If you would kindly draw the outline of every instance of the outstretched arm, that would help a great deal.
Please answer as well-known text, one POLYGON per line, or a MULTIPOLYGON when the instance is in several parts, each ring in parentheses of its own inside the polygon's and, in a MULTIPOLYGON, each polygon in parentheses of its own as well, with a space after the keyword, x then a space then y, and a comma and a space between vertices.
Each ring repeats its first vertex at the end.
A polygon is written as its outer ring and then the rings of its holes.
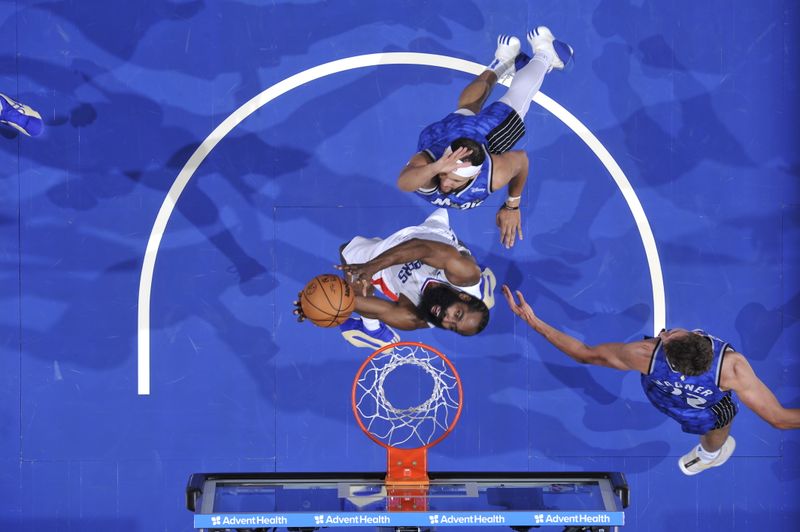
POLYGON ((649 365, 649 357, 653 350, 655 344, 646 341, 627 343, 606 343, 593 346, 588 346, 577 339, 551 326, 536 316, 520 291, 515 291, 520 303, 516 302, 508 286, 503 285, 502 290, 511 310, 537 332, 558 349, 580 363, 598 365, 624 370, 635 370, 643 373, 647 372, 649 365))
POLYGON ((725 354, 722 372, 720 379, 720 387, 734 390, 745 405, 774 427, 781 429, 795 429, 800 428, 800 408, 784 408, 772 392, 756 375, 746 358, 739 353, 734 352, 725 354))
POLYGON ((529 169, 529 160, 526 153, 522 151, 513 151, 494 156, 494 167, 492 179, 492 191, 498 190, 508 184, 508 196, 496 216, 496 222, 500 230, 501 243, 507 248, 511 248, 517 235, 521 241, 523 237, 521 226, 521 214, 520 207, 522 193, 526 182, 529 169))
MULTIPOLYGON (((403 330, 411 330, 428 327, 427 322, 418 316, 413 305, 405 296, 400 296, 400 301, 393 302, 372 296, 360 296, 356 295, 354 311, 367 318, 377 319, 393 327, 403 330)), ((302 296, 302 291, 293 303, 294 307, 293 313, 299 323, 307 319, 300 303, 302 296)))
POLYGON ((471 150, 461 147, 451 153, 444 155, 436 161, 431 162, 429 155, 425 152, 418 153, 413 156, 399 175, 397 182, 399 188, 403 191, 412 192, 422 188, 427 190, 436 186, 435 178, 438 174, 450 172, 459 168, 471 166, 469 161, 461 162, 461 159, 471 154, 471 150))
POLYGON ((435 268, 443 270, 448 280, 456 286, 467 286, 475 284, 480 280, 481 271, 471 256, 461 254, 457 249, 450 245, 434 241, 414 238, 401 243, 363 264, 347 264, 335 266, 346 274, 349 281, 365 295, 375 273, 393 265, 402 264, 418 260, 435 268))
POLYGON ((377 319, 390 326, 402 330, 411 330, 428 327, 427 323, 418 317, 411 304, 405 301, 393 302, 380 298, 372 296, 356 296, 355 305, 355 312, 359 313, 362 317, 377 319))

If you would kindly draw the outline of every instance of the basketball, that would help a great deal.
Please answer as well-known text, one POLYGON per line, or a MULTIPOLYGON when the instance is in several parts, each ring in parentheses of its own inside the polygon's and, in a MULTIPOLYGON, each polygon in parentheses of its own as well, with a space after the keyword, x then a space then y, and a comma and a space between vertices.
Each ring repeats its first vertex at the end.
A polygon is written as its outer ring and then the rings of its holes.
POLYGON ((302 312, 308 320, 320 327, 332 327, 343 323, 351 314, 355 306, 355 293, 348 283, 338 276, 333 274, 323 274, 314 278, 306 285, 301 294, 300 301, 302 312))

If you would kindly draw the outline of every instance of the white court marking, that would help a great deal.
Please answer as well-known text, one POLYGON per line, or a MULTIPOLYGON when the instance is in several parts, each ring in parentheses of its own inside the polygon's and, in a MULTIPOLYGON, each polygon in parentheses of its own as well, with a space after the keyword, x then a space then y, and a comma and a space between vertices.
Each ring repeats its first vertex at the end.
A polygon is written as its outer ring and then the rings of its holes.
MULTIPOLYGON (((157 215, 147 244, 140 277, 138 304, 138 395, 150 395, 150 308, 152 283, 156 259, 162 238, 171 215, 183 191, 196 170, 218 143, 248 116, 276 98, 294 89, 319 78, 353 69, 384 65, 413 65, 439 67, 479 75, 486 67, 466 60, 434 54, 402 52, 392 52, 355 56, 322 64, 294 75, 264 90, 237 109, 215 128, 194 152, 182 169, 167 194, 157 215)), ((649 268, 653 295, 654 335, 664 327, 666 310, 662 271, 653 233, 641 204, 625 174, 610 154, 590 130, 574 116, 559 104, 539 91, 532 100, 554 115, 581 138, 603 164, 619 188, 633 216, 644 247, 649 268)))

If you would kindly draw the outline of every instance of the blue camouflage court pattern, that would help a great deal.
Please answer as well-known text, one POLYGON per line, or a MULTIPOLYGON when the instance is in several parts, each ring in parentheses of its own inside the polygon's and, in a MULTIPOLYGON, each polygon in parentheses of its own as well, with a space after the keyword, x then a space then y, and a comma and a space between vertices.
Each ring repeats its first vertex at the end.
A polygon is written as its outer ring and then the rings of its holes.
MULTIPOLYGON (((548 75, 541 90, 581 121, 624 172, 652 230, 664 280, 667 327, 704 328, 734 344, 785 405, 800 406, 799 361, 800 233, 798 135, 798 6, 796 2, 595 0, 384 2, 142 0, 138 2, 0 1, 0 91, 40 111, 46 130, 34 139, 0 128, 0 222, 4 281, 0 327, 0 487, 2 528, 18 531, 184 531, 193 519, 181 502, 188 474, 201 471, 381 471, 386 452, 357 430, 349 401, 353 377, 369 350, 354 348, 333 330, 295 322, 291 303, 308 280, 339 263, 338 247, 356 235, 384 236, 425 219, 434 206, 396 188, 397 176, 415 150, 421 129, 449 113, 472 75, 446 68, 403 63, 333 72, 283 93, 245 118, 216 144, 188 181, 164 230, 153 272, 149 310, 151 395, 137 396, 139 289, 147 242, 168 193, 194 151, 236 110, 263 91, 318 65, 358 55, 400 51, 443 55, 480 64, 491 62, 498 33, 523 33, 542 23, 575 48, 574 66, 548 75)), ((428 454, 430 470, 625 471, 633 493, 625 531, 792 530, 800 514, 800 434, 775 430, 743 406, 732 425, 738 448, 728 463, 690 478, 679 472, 676 461, 698 441, 648 403, 637 375, 575 364, 514 318, 497 289, 489 327, 473 339, 434 329, 400 333, 402 340, 426 342, 450 357, 464 381, 464 408, 456 431, 428 454)), ((531 170, 521 203, 524 238, 508 251, 500 243, 494 217, 506 191, 494 194, 476 209, 450 211, 453 230, 499 281, 522 290, 539 316, 590 344, 632 340, 654 332, 654 298, 645 247, 626 198, 603 163, 571 129, 535 102, 525 120, 527 134, 514 148, 527 150, 531 170)))

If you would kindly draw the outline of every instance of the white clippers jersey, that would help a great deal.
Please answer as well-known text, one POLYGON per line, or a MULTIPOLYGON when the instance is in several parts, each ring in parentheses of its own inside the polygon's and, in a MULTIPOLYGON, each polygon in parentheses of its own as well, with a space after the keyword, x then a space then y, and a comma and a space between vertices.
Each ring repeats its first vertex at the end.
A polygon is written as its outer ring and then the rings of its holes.
MULTIPOLYGON (((449 217, 446 209, 438 209, 420 225, 403 228, 385 239, 373 238, 355 237, 342 252, 347 264, 364 263, 401 243, 415 238, 440 242, 453 246, 460 252, 470 252, 462 245, 449 225, 449 217)), ((397 300, 400 294, 405 295, 414 305, 418 305, 423 291, 428 282, 435 281, 446 283, 481 300, 481 282, 467 287, 453 285, 446 277, 443 270, 427 265, 418 260, 402 264, 394 265, 376 273, 373 277, 372 283, 390 299, 397 300)))

